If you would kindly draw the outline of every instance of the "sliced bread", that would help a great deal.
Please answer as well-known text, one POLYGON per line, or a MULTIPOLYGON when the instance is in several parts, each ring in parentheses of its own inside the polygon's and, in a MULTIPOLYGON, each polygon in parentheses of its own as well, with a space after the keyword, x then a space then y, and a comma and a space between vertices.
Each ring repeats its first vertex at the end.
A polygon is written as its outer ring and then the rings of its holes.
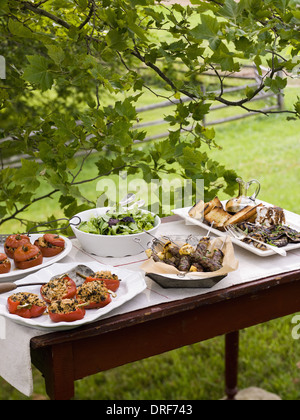
POLYGON ((213 225, 214 228, 223 230, 225 225, 230 218, 232 216, 228 213, 222 208, 218 207, 214 207, 209 213, 205 215, 205 220, 209 225, 213 225))
POLYGON ((255 220, 257 213, 257 207, 261 206, 261 204, 260 204, 256 206, 248 206, 229 218, 226 222, 225 226, 238 224, 239 223, 244 222, 248 222, 254 220, 255 220))

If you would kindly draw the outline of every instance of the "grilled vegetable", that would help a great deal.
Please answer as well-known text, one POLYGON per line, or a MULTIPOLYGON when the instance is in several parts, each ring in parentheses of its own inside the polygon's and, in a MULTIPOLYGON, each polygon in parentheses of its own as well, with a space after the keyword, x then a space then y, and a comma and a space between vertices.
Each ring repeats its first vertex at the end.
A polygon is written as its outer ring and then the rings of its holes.
POLYGON ((189 244, 186 244, 184 245, 180 248, 179 253, 181 255, 190 255, 194 252, 194 248, 193 246, 189 244))
POLYGON ((300 233, 293 229, 288 226, 280 225, 275 225, 270 227, 262 225, 257 225, 250 223, 242 223, 237 226, 244 231, 249 237, 244 239, 243 241, 248 244, 253 243, 253 245, 259 249, 263 250, 267 250, 268 248, 251 240, 251 238, 254 238, 272 246, 283 247, 287 246, 290 243, 300 243, 300 233))

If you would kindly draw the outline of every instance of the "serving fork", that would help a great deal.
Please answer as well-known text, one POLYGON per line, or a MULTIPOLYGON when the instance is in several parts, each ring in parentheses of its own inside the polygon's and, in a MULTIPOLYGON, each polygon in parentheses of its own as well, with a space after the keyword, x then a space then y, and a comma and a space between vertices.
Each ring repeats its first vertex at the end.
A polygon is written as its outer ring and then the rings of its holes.
POLYGON ((226 232, 230 234, 233 237, 241 241, 244 239, 250 239, 262 245, 276 253, 282 256, 287 256, 287 252, 283 249, 276 247, 264 242, 258 240, 248 235, 239 228, 235 226, 230 225, 226 227, 225 228, 226 232))

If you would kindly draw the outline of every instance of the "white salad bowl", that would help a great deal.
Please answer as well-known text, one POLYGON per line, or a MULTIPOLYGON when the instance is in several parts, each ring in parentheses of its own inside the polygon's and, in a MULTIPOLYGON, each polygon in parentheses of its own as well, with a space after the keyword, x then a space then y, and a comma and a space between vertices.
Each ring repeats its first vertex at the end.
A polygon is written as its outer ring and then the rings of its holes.
MULTIPOLYGON (((73 231, 81 246, 87 253, 105 257, 123 257, 137 255, 141 253, 148 248, 148 245, 152 238, 145 232, 135 234, 121 235, 104 235, 87 233, 80 230, 76 226, 72 226, 73 231)), ((79 213, 72 218, 80 217, 81 222, 89 221, 93 218, 101 216, 107 213, 108 208, 97 208, 79 213)), ((147 232, 155 236, 155 235, 161 223, 161 219, 157 216, 155 216, 155 226, 147 232)), ((144 213, 150 213, 145 210, 140 210, 144 213)))

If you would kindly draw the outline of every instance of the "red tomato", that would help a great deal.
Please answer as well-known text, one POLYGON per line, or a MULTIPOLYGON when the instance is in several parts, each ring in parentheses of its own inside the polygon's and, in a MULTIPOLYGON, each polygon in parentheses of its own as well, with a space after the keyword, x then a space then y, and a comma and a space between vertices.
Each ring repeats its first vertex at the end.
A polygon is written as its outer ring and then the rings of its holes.
POLYGON ((26 269, 40 265, 43 261, 43 256, 39 248, 29 243, 18 248, 16 250, 14 254, 14 259, 16 267, 20 269, 26 269))
POLYGON ((72 322, 83 319, 86 313, 85 309, 79 305, 79 304, 76 300, 68 299, 64 299, 66 300, 61 300, 53 302, 48 308, 49 316, 52 321, 56 323, 61 322, 72 322))
POLYGON ((58 235, 54 234, 45 234, 44 236, 35 241, 35 245, 39 247, 44 257, 52 257, 57 255, 63 251, 65 247, 65 240, 58 235))
MULTIPOLYGON (((83 301, 79 303, 85 304, 86 303, 85 308, 86 309, 97 309, 102 308, 108 305, 112 300, 110 295, 108 293, 105 299, 106 300, 101 301, 96 303, 97 302, 85 302, 83 301)), ((79 299, 78 295, 77 298, 79 299)))
POLYGON ((30 318, 36 318, 40 316, 45 312, 46 308, 46 303, 44 306, 32 305, 27 306, 29 307, 21 308, 17 309, 21 304, 21 302, 12 300, 9 296, 7 303, 9 312, 12 314, 20 316, 20 317, 29 319, 30 318))
POLYGON ((78 308, 77 310, 69 313, 53 313, 49 312, 49 316, 52 321, 56 323, 63 322, 72 322, 83 319, 85 315, 85 310, 82 308, 78 308))
POLYGON ((65 244, 65 240, 58 235, 56 234, 45 234, 44 237, 45 241, 53 245, 59 247, 64 248, 65 244))
MULTIPOLYGON (((61 281, 69 280, 68 281, 68 286, 66 294, 62 297, 59 299, 71 299, 75 297, 76 295, 76 290, 77 290, 75 282, 70 278, 70 277, 66 276, 61 279, 61 281)), ((42 286, 40 292, 42 297, 47 303, 51 303, 52 300, 58 300, 56 299, 49 299, 46 292, 47 286, 48 288, 51 283, 53 283, 58 279, 54 279, 49 282, 49 283, 42 286)), ((54 291, 55 286, 52 288, 54 291)))
POLYGON ((109 279, 101 278, 87 277, 85 281, 85 283, 91 282, 94 281, 103 281, 108 290, 111 290, 112 292, 116 292, 120 286, 120 280, 116 279, 109 279))
POLYGON ((11 268, 11 263, 7 257, 7 255, 5 254, 0 254, 0 274, 4 274, 10 272, 11 268))
POLYGON ((84 305, 86 309, 95 309, 102 308, 107 305, 111 302, 111 297, 104 283, 99 281, 94 281, 90 282, 86 282, 81 286, 77 289, 77 293, 76 297, 79 302, 84 305))
POLYGON ((5 243, 4 248, 6 254, 9 258, 13 258, 15 250, 19 247, 27 244, 30 243, 30 239, 27 235, 23 235, 15 234, 17 235, 12 235, 7 238, 5 243))

